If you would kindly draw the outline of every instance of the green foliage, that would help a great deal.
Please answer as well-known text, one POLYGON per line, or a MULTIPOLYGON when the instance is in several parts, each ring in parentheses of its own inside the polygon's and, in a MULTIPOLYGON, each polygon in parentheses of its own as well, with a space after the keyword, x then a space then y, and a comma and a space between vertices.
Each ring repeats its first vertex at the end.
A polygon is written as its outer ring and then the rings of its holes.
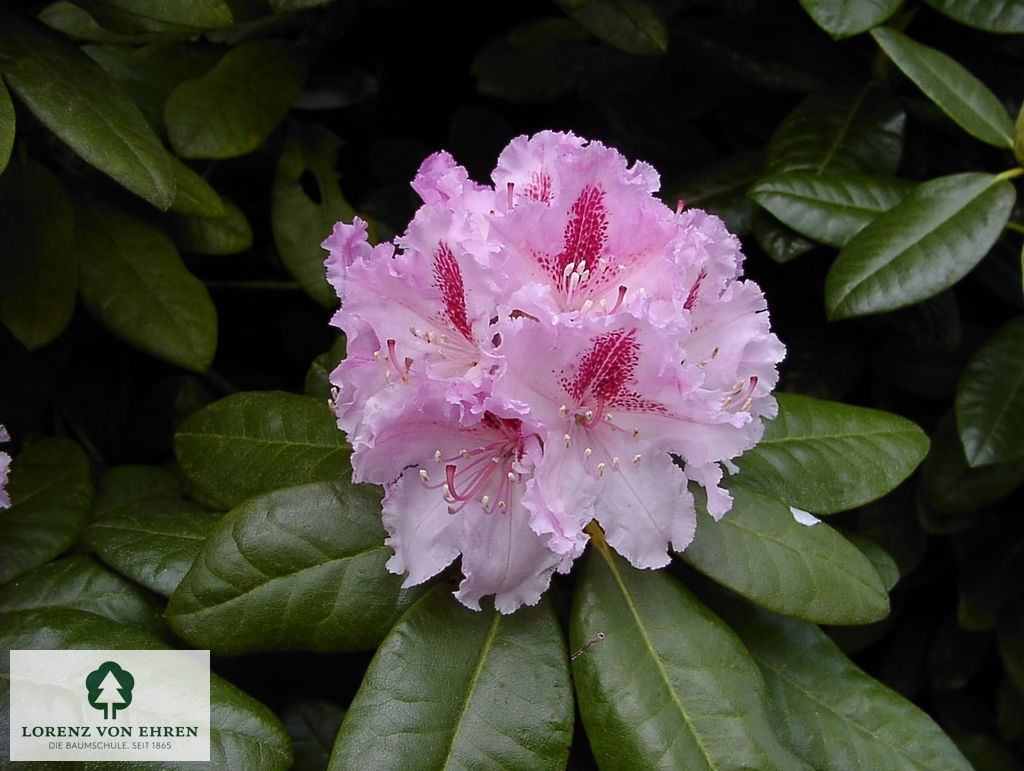
POLYGON ((248 500, 224 517, 208 535, 191 568, 173 594, 166 613, 174 630, 193 645, 227 655, 263 650, 292 650, 343 651, 373 649, 419 592, 400 590, 401 579, 384 568, 389 554, 383 543, 385 533, 379 521, 380 499, 376 489, 326 482, 284 489, 248 500))
POLYGON ((218 340, 216 311, 205 287, 187 270, 174 246, 163 232, 109 205, 82 203, 76 210, 76 233, 80 262, 80 290, 83 303, 113 334, 146 352, 193 371, 203 372, 210 366, 218 340))
POLYGON ((770 726, 762 676, 735 634, 669 574, 634 569, 602 543, 588 555, 573 604, 569 645, 576 652, 573 667, 581 715, 595 757, 603 767, 629 767, 639 758, 656 758, 674 768, 745 768, 790 769, 804 766, 780 744, 770 726))
POLYGON ((252 41, 241 45, 227 53, 210 72, 180 83, 170 94, 165 104, 165 119, 171 143, 178 155, 187 158, 228 158, 248 153, 258 148, 285 115, 302 88, 304 67, 300 55, 288 44, 278 41, 252 41))
POLYGON ((29 159, 14 161, 0 178, 0 229, 9 235, 0 254, 0 266, 4 279, 0 287, 0 319, 11 333, 29 350, 38 349, 55 339, 69 324, 75 305, 75 296, 78 286, 78 260, 74 245, 74 213, 58 180, 44 167, 29 159))
POLYGON ((54 559, 72 545, 87 522, 91 512, 92 487, 87 458, 79 446, 69 439, 51 438, 29 446, 17 456, 8 487, 12 505, 10 509, 0 511, 0 585, 54 559))
POLYGON ((496 763, 512 768, 564 769, 572 736, 572 698, 564 639, 550 602, 506 616, 491 610, 476 613, 458 604, 441 585, 416 602, 401 618, 379 648, 338 733, 329 769, 414 765, 422 768, 477 767, 496 763))
POLYGON ((8 648, 204 647, 223 657, 212 680, 213 768, 511 767, 1019 768, 1024 748, 1024 526, 1019 515, 1024 478, 1022 222, 1016 192, 1024 173, 1024 112, 1019 79, 1024 0, 799 0, 570 0, 495 9, 411 2, 345 3, 328 0, 80 0, 4 6, 0 26, 0 417, 10 431, 12 508, 0 511, 0 642, 8 648), (745 272, 763 287, 774 328, 789 350, 779 385, 779 415, 723 482, 735 504, 719 522, 708 515, 699 489, 696 539, 663 571, 633 570, 591 528, 588 554, 531 609, 471 612, 457 603, 458 560, 430 585, 410 587, 388 569, 379 488, 353 484, 350 450, 328 406, 331 373, 351 346, 326 323, 339 301, 324 276, 322 243, 336 221, 362 217, 374 242, 402 234, 418 201, 408 183, 427 154, 446 148, 482 183, 511 136, 544 128, 575 131, 650 163, 661 172, 663 201, 716 213, 743 242, 745 272), (830 519, 806 526, 806 511, 830 519))
POLYGON ((330 411, 322 401, 290 394, 250 392, 231 396, 200 410, 183 423, 175 438, 176 454, 183 473, 197 492, 225 507, 232 507, 250 497, 282 487, 313 481, 338 479, 347 477, 349 451, 330 411))
POLYGON ((169 208, 176 190, 171 160, 136 105, 115 88, 104 71, 75 48, 56 41, 32 24, 3 12, 0 16, 0 66, 11 89, 33 114, 85 160, 160 209, 169 208))

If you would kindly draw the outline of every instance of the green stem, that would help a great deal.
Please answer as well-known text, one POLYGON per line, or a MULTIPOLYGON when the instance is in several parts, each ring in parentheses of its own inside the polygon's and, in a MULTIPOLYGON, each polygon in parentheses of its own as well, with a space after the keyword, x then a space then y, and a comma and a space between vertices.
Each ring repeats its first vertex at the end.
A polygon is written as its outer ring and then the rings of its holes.
POLYGON ((1024 175, 1024 167, 1015 167, 998 174, 994 180, 998 181, 1011 179, 1019 176, 1024 175))
POLYGON ((1019 223, 1011 221, 1006 223, 1006 228, 1020 233, 1024 233, 1024 224, 1019 223))
POLYGON ((245 289, 268 290, 296 290, 301 288, 298 282, 294 281, 261 281, 252 280, 248 281, 210 281, 204 282, 209 289, 245 289))

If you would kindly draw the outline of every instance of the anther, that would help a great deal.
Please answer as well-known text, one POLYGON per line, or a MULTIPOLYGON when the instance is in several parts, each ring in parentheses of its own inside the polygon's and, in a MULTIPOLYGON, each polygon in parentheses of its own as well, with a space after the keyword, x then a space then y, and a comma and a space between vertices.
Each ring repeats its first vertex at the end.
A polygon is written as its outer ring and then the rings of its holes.
POLYGON ((487 511, 489 508, 490 503, 490 499, 488 495, 482 495, 481 502, 484 510, 487 511))
POLYGON ((453 515, 458 512, 458 508, 456 504, 450 503, 448 506, 448 514, 453 515))
POLYGON ((608 313, 614 313, 620 306, 625 298, 627 291, 627 287, 621 284, 618 288, 618 295, 614 305, 608 313))
POLYGON ((568 278, 573 272, 575 268, 575 263, 570 263, 566 265, 563 271, 563 277, 568 278))
POLYGON ((587 410, 584 414, 584 416, 585 420, 589 423, 593 421, 593 418, 594 414, 593 410, 587 410))
POLYGON ((511 471, 510 470, 507 474, 507 479, 508 477, 509 482, 514 483, 518 480, 515 473, 511 471))
POLYGON ((598 464, 596 468, 597 468, 598 476, 603 476, 604 471, 606 467, 606 464, 602 462, 598 464))
POLYGON ((499 501, 497 505, 500 510, 505 511, 507 507, 504 501, 499 501))
POLYGON ((636 440, 639 436, 640 432, 639 428, 634 428, 632 431, 632 438, 636 440))
POLYGON ((620 466, 620 459, 617 457, 613 457, 612 462, 612 466, 614 470, 619 470, 620 466))
POLYGON ((433 455, 435 462, 440 463, 442 462, 443 457, 441 452, 438 448, 433 455))
POLYGON ((419 471, 419 475, 424 484, 429 484, 429 478, 428 473, 422 469, 419 471))
POLYGON ((581 307, 581 317, 585 315, 586 313, 590 311, 594 304, 592 300, 588 299, 583 304, 581 307))
POLYGON ((559 408, 559 413, 560 417, 566 417, 567 413, 568 413, 568 409, 567 405, 562 404, 559 408))
POLYGON ((563 439, 564 443, 567 448, 571 446, 571 436, 567 433, 568 434, 564 434, 563 439))
POLYGON ((464 449, 461 449, 459 454, 465 459, 470 459, 470 455, 467 449, 463 448, 464 449))
POLYGON ((642 458, 642 454, 637 454, 632 458, 632 462, 635 464, 639 464, 642 458))
POLYGON ((584 452, 584 456, 585 460, 589 458, 592 454, 592 449, 588 447, 589 448, 585 448, 584 452))

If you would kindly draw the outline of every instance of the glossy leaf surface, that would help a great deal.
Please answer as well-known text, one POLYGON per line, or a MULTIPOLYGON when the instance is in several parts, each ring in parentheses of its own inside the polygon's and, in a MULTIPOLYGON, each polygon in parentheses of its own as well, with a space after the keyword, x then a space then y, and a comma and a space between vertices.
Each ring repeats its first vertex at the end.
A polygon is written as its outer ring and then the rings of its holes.
POLYGON ((446 586, 438 586, 408 610, 379 648, 337 736, 329 768, 408 767, 446 769, 483 767, 561 769, 565 767, 572 736, 573 706, 565 641, 549 600, 506 616, 489 609, 477 613, 458 604, 446 586))
POLYGON ((871 32, 876 41, 903 72, 945 113, 968 132, 980 140, 999 147, 1012 147, 1013 129, 1012 121, 997 97, 980 81, 954 59, 935 49, 917 42, 894 29, 880 28, 871 32))
POLYGON ((0 511, 0 583, 4 583, 54 558, 71 545, 87 522, 91 512, 92 486, 88 459, 82 449, 73 441, 61 438, 50 438, 28 446, 13 461, 7 490, 13 503, 10 509, 0 511))
POLYGON ((11 89, 36 117, 85 160, 158 208, 166 209, 174 199, 175 183, 170 158, 137 107, 114 86, 109 76, 95 63, 76 49, 58 42, 32 24, 0 11, 0 65, 11 89))
POLYGON ((914 186, 909 182, 891 177, 861 174, 819 174, 813 171, 793 171, 761 178, 748 192, 751 197, 784 223, 801 233, 825 244, 841 247, 879 215, 901 201, 914 186))
POLYGON ((196 372, 204 372, 212 361, 217 342, 217 323, 216 310, 205 286, 187 270, 174 246, 163 232, 109 205, 94 203, 80 206, 75 228, 81 256, 81 292, 84 304, 115 335, 147 353, 196 372))
POLYGON ((174 630, 193 645, 227 655, 263 650, 349 651, 371 649, 380 642, 402 611, 414 600, 420 590, 401 590, 402 578, 384 568, 392 550, 384 546, 385 533, 380 522, 380 488, 339 483, 316 483, 280 490, 253 499, 232 510, 210 533, 193 565, 171 598, 166 614, 174 630))
POLYGON ((804 766, 779 743, 769 723, 761 674, 733 632, 666 571, 636 570, 604 546, 597 550, 592 546, 575 591, 570 630, 570 647, 574 652, 573 673, 581 715, 594 756, 602 767, 632 768, 657 766, 692 769, 744 768, 792 769, 804 766))
POLYGON ((889 611, 888 597, 883 582, 866 556, 856 547, 824 522, 809 527, 796 521, 789 506, 762 495, 736 482, 729 485, 734 499, 733 508, 717 523, 699 505, 696 538, 680 555, 683 560, 714 580, 761 605, 782 614, 818 623, 845 624, 869 623, 883 618, 889 611))
POLYGON ((970 466, 978 466, 1015 461, 1024 456, 1024 443, 1020 440, 1024 432, 1024 317, 1017 317, 997 331, 976 354, 967 367, 958 385, 955 404, 958 427, 966 458, 970 466))
POLYGON ((244 43, 228 52, 214 68, 204 75, 182 82, 168 97, 165 107, 165 119, 172 146, 180 156, 188 158, 227 158, 249 153, 258 148, 284 116, 300 92, 304 77, 304 66, 292 48, 280 42, 267 40, 244 43))
POLYGON ((349 450, 331 412, 321 400, 279 392, 245 392, 222 399, 193 414, 181 426, 175 437, 175 448, 179 463, 187 479, 207 498, 226 507, 232 507, 250 497, 279 488, 320 480, 347 479, 351 472, 348 463, 349 450))
POLYGON ((998 237, 1007 221, 1015 199, 1015 189, 1011 183, 983 173, 970 172, 933 179, 920 184, 901 202, 867 226, 844 247, 830 270, 825 282, 825 299, 830 319, 835 320, 897 309, 938 294, 968 273, 985 255, 998 237))
POLYGON ((881 497, 906 479, 926 456, 929 444, 927 437, 917 425, 895 414, 797 395, 778 394, 779 417, 765 423, 765 434, 757 445, 738 459, 741 475, 735 478, 739 483, 772 498, 817 514, 829 514, 850 509, 881 497))

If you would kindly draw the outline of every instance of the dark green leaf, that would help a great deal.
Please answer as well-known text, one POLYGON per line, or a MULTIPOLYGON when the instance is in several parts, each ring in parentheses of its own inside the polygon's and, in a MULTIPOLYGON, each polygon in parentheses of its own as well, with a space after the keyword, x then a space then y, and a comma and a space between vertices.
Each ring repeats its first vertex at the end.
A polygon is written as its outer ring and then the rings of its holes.
POLYGON ((327 767, 334 741, 345 714, 345 710, 332 702, 317 698, 305 698, 285 704, 282 714, 282 720, 292 740, 295 761, 291 771, 321 771, 327 767))
POLYGON ((376 647, 399 616, 420 592, 401 590, 402 579, 384 568, 392 550, 384 546, 385 533, 380 521, 380 488, 333 482, 324 482, 280 490, 248 501, 225 516, 203 544, 201 552, 172 597, 166 615, 177 634, 199 648, 209 648, 222 656, 268 650, 350 651, 376 647))
POLYGON ((703 209, 722 218, 729 231, 739 236, 749 232, 756 207, 744 194, 749 185, 757 180, 764 163, 764 156, 762 152, 752 151, 720 160, 665 185, 666 191, 660 197, 672 208, 681 200, 687 207, 703 209))
POLYGON ((276 489, 314 481, 347 479, 350 473, 348 458, 350 452, 330 410, 323 401, 281 392, 246 392, 227 397, 196 412, 183 423, 175 437, 176 455, 185 477, 208 498, 230 508, 250 497, 276 489))
POLYGON ((183 250, 208 255, 223 255, 239 253, 251 248, 253 241, 253 232, 245 215, 233 202, 226 198, 222 198, 224 216, 197 216, 173 213, 168 215, 169 230, 177 245, 183 250))
POLYGON ((814 171, 804 170, 771 175, 758 180, 748 194, 781 221, 804 235, 826 244, 841 247, 875 218, 902 200, 913 187, 913 183, 886 176, 850 173, 842 174, 820 174, 814 171))
MULTIPOLYGON (((290 742, 284 727, 269 709, 215 674, 211 674, 211 697, 210 716, 211 736, 209 769, 257 769, 271 771, 288 769, 292 760, 290 742)), ((43 609, 7 614, 0 625, 0 645, 3 649, 106 650, 141 650, 166 649, 165 645, 147 634, 84 611, 60 608, 43 609)), ((8 699, 4 697, 0 699, 5 711, 8 707, 8 699)), ((8 677, 4 676, 0 680, 3 687, 7 687, 8 677)), ((204 768, 192 762, 188 768, 204 768)))
POLYGON ((900 203, 877 218, 850 241, 840 253, 826 279, 825 296, 829 317, 834 320, 894 310, 933 296, 957 282, 981 260, 997 239, 1007 221, 1015 199, 1015 189, 1011 183, 988 174, 971 172, 932 179, 919 185, 900 203))
POLYGON ((886 592, 891 592, 900 579, 900 571, 896 562, 886 549, 870 538, 855 532, 845 534, 846 538, 856 546, 869 560, 881 579, 886 592))
POLYGON ((117 84, 138 106, 153 128, 162 132, 164 125, 164 105, 169 95, 182 81, 204 75, 218 62, 217 56, 207 49, 194 44, 177 42, 157 42, 141 47, 132 47, 121 45, 85 45, 82 50, 103 67, 117 84))
POLYGON ((882 581, 870 562, 859 549, 826 524, 804 525, 796 521, 790 507, 734 482, 728 486, 734 498, 733 508, 717 523, 698 504, 698 526, 694 541, 680 556, 707 576, 761 605, 782 614, 818 623, 841 624, 862 624, 879 620, 889 612, 888 596, 882 581))
POLYGON ((778 394, 779 417, 765 423, 765 434, 757 445, 738 459, 741 475, 736 478, 743 485, 786 504, 818 514, 829 514, 853 508, 878 498, 892 490, 912 473, 928 452, 928 438, 916 424, 895 414, 797 395, 778 394))
POLYGON ((0 233, 4 233, 4 243, 0 253, 0 319, 12 334, 29 350, 37 349, 57 338, 71 320, 78 283, 78 258, 74 237, 74 212, 59 182, 45 167, 28 158, 14 160, 0 177, 0 233))
POLYGON ((154 498, 123 503, 89 525, 82 537, 103 561, 122 574, 164 596, 172 595, 200 552, 203 543, 220 519, 220 515, 188 501, 154 498))
POLYGON ((799 170, 810 170, 820 173, 868 173, 891 174, 896 171, 902 154, 905 116, 896 104, 866 86, 858 92, 835 90, 808 96, 779 124, 768 145, 765 172, 771 174, 799 170))
POLYGON ((284 151, 279 161, 273 186, 271 222, 276 246, 287 269, 309 295, 326 307, 335 307, 338 302, 334 289, 327 283, 324 265, 326 254, 319 243, 331 233, 335 223, 342 220, 351 223, 354 212, 340 189, 335 163, 338 150, 343 144, 340 138, 322 126, 292 122, 284 151), (302 183, 304 179, 315 185, 316 197, 312 199, 302 183))
POLYGON ((572 736, 573 708, 565 644, 555 613, 546 599, 535 608, 524 607, 507 616, 488 609, 477 613, 458 604, 450 595, 450 587, 438 586, 407 611, 379 648, 339 731, 329 767, 333 769, 389 768, 493 768, 564 769, 572 736))
POLYGON ((977 353, 968 365, 958 385, 955 404, 958 428, 967 461, 971 467, 1015 461, 1024 457, 1024 444, 1020 441, 1024 432, 1024 316, 1019 316, 998 330, 977 353))
POLYGON ((258 148, 286 114, 301 90, 304 78, 304 65, 292 46, 278 41, 263 40, 245 43, 229 51, 211 71, 199 77, 182 82, 168 97, 165 107, 165 119, 171 143, 179 156, 190 158, 226 158, 246 154, 258 148))
POLYGON ((638 768, 717 769, 721 768, 796 769, 805 766, 779 743, 769 723, 762 676, 733 632, 665 571, 636 570, 602 544, 592 545, 575 592, 570 629, 570 646, 573 652, 573 674, 582 719, 595 758, 603 768, 638 768))
POLYGON ((153 33, 134 35, 121 34, 104 28, 84 9, 66 0, 57 0, 41 10, 36 17, 45 25, 74 39, 102 43, 129 45, 148 42, 161 33, 153 33))
POLYGON ((159 609, 148 594, 136 585, 108 570, 90 558, 83 555, 75 555, 42 566, 0 587, 0 614, 29 610, 38 610, 50 608, 70 608, 90 612, 124 625, 141 629, 157 636, 164 635, 164 628, 159 609))
MULTIPOLYGON (((1019 164, 1024 165, 1024 105, 1023 103, 1018 115, 1014 127, 1014 136, 1013 149, 1014 155, 1019 164)), ((1024 259, 1021 263, 1024 264, 1024 259)))
POLYGON ((987 660, 991 645, 990 635, 962 629, 952 613, 933 633, 928 653, 927 667, 928 683, 933 693, 953 693, 966 687, 974 680, 987 660))
POLYGON ((0 510, 0 583, 4 583, 52 559, 72 545, 91 514, 92 486, 89 464, 84 452, 75 442, 61 438, 51 438, 28 446, 12 461, 8 490, 12 503, 11 509, 0 510))
POLYGON ((970 26, 996 33, 1024 33, 1024 0, 1000 0, 996 2, 989 0, 924 0, 932 7, 950 17, 970 26))
POLYGON ((489 42, 475 56, 471 68, 480 93, 518 103, 538 103, 550 101, 573 90, 579 81, 589 49, 586 32, 578 25, 565 19, 555 18, 539 18, 513 28, 506 37, 489 42))
POLYGON ((752 227, 754 236, 759 246, 777 263, 786 263, 806 253, 814 248, 816 244, 793 231, 765 212, 759 212, 753 218, 752 227))
POLYGON ((1017 602, 1002 613, 998 621, 997 636, 999 652, 1005 669, 1010 679, 1020 695, 1024 697, 1024 602, 1017 602))
POLYGON ((0 12, 0 65, 12 90, 41 121, 85 160, 160 209, 168 208, 175 196, 175 179, 169 156, 137 108, 115 85, 101 68, 75 48, 58 43, 33 24, 0 12))
POLYGON ((969 771, 970 766, 942 730, 917 706, 860 670, 816 626, 780 617, 745 603, 713 604, 732 625, 764 673, 769 701, 769 715, 781 739, 803 759, 817 769, 961 769, 969 771))
POLYGON ((191 0, 185 3, 178 0, 76 0, 82 6, 104 25, 119 31, 136 32, 174 30, 183 27, 197 29, 216 29, 231 26, 233 22, 231 11, 226 0, 191 0))
POLYGON ((976 522, 976 517, 961 518, 945 516, 969 512, 997 501, 1006 496, 1024 481, 1024 460, 970 469, 965 457, 952 415, 948 415, 939 422, 933 434, 929 454, 923 463, 921 481, 926 503, 931 512, 923 512, 923 523, 927 532, 938 533, 955 532, 976 522))
POLYGON ((1003 621, 1003 613, 1024 595, 1024 539, 1019 524, 996 519, 987 526, 979 526, 954 538, 957 554, 957 565, 959 600, 957 610, 957 622, 961 628, 974 631, 990 631, 1003 621))
POLYGON ((181 485, 174 473, 158 467, 141 465, 129 465, 112 468, 105 473, 97 486, 94 502, 94 516, 102 517, 132 503, 145 500, 178 500, 181 496, 181 485))
POLYGON ((269 4, 275 13, 284 13, 296 11, 327 4, 332 0, 269 0, 269 4))
POLYGON ((16 118, 12 101, 6 86, 0 77, 0 174, 5 169, 9 160, 13 146, 15 134, 15 122, 16 118))
POLYGON ((907 76, 941 109, 965 130, 980 140, 999 147, 1011 147, 1013 143, 1013 124, 1001 102, 987 87, 960 64, 942 52, 917 42, 894 29, 877 28, 871 34, 886 53, 907 76))
MULTIPOLYGON (((208 217, 216 218, 229 216, 226 207, 230 202, 225 202, 215 190, 200 176, 183 162, 172 156, 172 163, 177 184, 177 192, 169 211, 182 215, 192 215, 199 218, 208 217)), ((248 224, 243 215, 239 214, 248 232, 248 224)), ((251 230, 248 237, 251 242, 251 230)))
POLYGON ((317 356, 311 364, 304 381, 304 395, 324 399, 330 398, 331 387, 329 376, 346 355, 346 338, 342 335, 337 338, 331 349, 317 356))
POLYGON ((570 16, 598 38, 628 53, 651 55, 664 53, 668 48, 668 31, 660 10, 648 0, 556 0, 557 4, 570 16))
POLYGON ((204 372, 211 363, 217 343, 217 313, 204 285, 187 270, 174 246, 163 232, 107 204, 82 202, 75 223, 81 261, 81 293, 84 304, 116 336, 150 354, 196 372, 204 372))
POLYGON ((801 4, 816 23, 836 39, 843 39, 863 32, 883 22, 899 8, 902 0, 800 0, 801 4))

